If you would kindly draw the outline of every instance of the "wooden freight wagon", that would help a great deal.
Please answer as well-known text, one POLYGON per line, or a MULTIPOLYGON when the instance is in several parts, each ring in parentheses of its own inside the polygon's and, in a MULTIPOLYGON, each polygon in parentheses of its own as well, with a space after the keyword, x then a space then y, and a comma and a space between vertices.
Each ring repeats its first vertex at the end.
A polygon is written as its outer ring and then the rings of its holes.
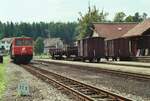
POLYGON ((78 55, 83 61, 88 60, 91 62, 94 60, 100 61, 101 58, 105 57, 104 46, 104 38, 100 37, 94 37, 90 38, 86 38, 78 41, 78 55))
POLYGON ((111 57, 113 60, 117 60, 118 57, 120 60, 130 60, 129 44, 129 40, 124 38, 118 38, 120 39, 108 40, 106 42, 106 47, 105 45, 106 49, 105 47, 106 51, 106 55, 107 57, 111 57))

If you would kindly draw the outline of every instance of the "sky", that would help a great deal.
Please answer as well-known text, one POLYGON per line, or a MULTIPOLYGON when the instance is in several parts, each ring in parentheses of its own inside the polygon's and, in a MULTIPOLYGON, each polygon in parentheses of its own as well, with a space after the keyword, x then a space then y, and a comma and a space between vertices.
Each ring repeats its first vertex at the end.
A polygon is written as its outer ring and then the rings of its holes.
POLYGON ((144 12, 146 12, 150 17, 150 0, 0 0, 0 21, 5 22, 9 21, 16 22, 38 22, 42 21, 45 22, 52 22, 50 21, 59 22, 57 21, 64 22, 70 22, 77 21, 77 19, 79 16, 79 12, 82 12, 83 14, 88 11, 87 10, 90 1, 90 5, 96 5, 96 6, 99 10, 103 10, 102 9, 106 12, 110 14, 109 15, 107 18, 111 20, 114 16, 116 12, 118 12, 122 11, 126 13, 126 15, 132 15, 136 12, 140 12, 141 14, 144 12))

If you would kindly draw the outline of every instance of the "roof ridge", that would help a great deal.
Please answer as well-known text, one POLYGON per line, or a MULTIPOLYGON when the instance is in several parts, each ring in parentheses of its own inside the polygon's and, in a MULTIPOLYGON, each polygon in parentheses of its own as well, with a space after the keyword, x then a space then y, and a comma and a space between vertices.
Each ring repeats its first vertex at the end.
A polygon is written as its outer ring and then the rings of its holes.
POLYGON ((139 22, 93 22, 93 24, 137 24, 141 22, 139 22))
POLYGON ((124 35, 121 37, 130 37, 141 36, 144 32, 150 28, 150 18, 149 18, 147 19, 146 19, 140 23, 130 30, 124 35))

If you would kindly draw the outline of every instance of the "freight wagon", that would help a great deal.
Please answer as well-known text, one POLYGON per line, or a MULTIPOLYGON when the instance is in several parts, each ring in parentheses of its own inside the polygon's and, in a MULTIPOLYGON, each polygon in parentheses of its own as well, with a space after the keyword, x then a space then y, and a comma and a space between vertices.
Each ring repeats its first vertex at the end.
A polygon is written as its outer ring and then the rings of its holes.
POLYGON ((117 61, 117 59, 124 60, 130 60, 129 44, 129 40, 128 39, 120 38, 119 39, 107 40, 105 42, 105 46, 107 50, 105 51, 106 55, 106 57, 110 58, 110 56, 113 60, 117 61))
POLYGON ((104 42, 104 38, 98 37, 93 37, 91 38, 87 38, 80 40, 78 40, 78 57, 80 57, 83 61, 88 60, 91 62, 95 60, 97 60, 98 63, 102 57, 103 58, 105 57, 104 42))
POLYGON ((49 49, 49 53, 51 54, 53 60, 54 59, 63 59, 65 56, 65 59, 79 60, 86 61, 84 60, 89 60, 91 62, 95 60, 100 61, 100 59, 105 57, 104 42, 104 38, 98 37, 94 37, 92 38, 87 38, 80 40, 78 40, 77 45, 78 46, 65 47, 67 48, 61 49, 49 49))

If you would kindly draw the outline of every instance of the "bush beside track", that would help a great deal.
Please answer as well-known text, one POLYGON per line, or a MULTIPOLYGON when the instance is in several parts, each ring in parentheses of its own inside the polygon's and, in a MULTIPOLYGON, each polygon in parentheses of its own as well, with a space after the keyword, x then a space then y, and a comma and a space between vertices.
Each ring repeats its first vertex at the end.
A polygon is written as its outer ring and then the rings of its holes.
POLYGON ((2 65, 0 62, 0 99, 1 99, 2 94, 5 89, 6 85, 6 65, 7 65, 9 61, 9 57, 4 57, 4 61, 2 65))

